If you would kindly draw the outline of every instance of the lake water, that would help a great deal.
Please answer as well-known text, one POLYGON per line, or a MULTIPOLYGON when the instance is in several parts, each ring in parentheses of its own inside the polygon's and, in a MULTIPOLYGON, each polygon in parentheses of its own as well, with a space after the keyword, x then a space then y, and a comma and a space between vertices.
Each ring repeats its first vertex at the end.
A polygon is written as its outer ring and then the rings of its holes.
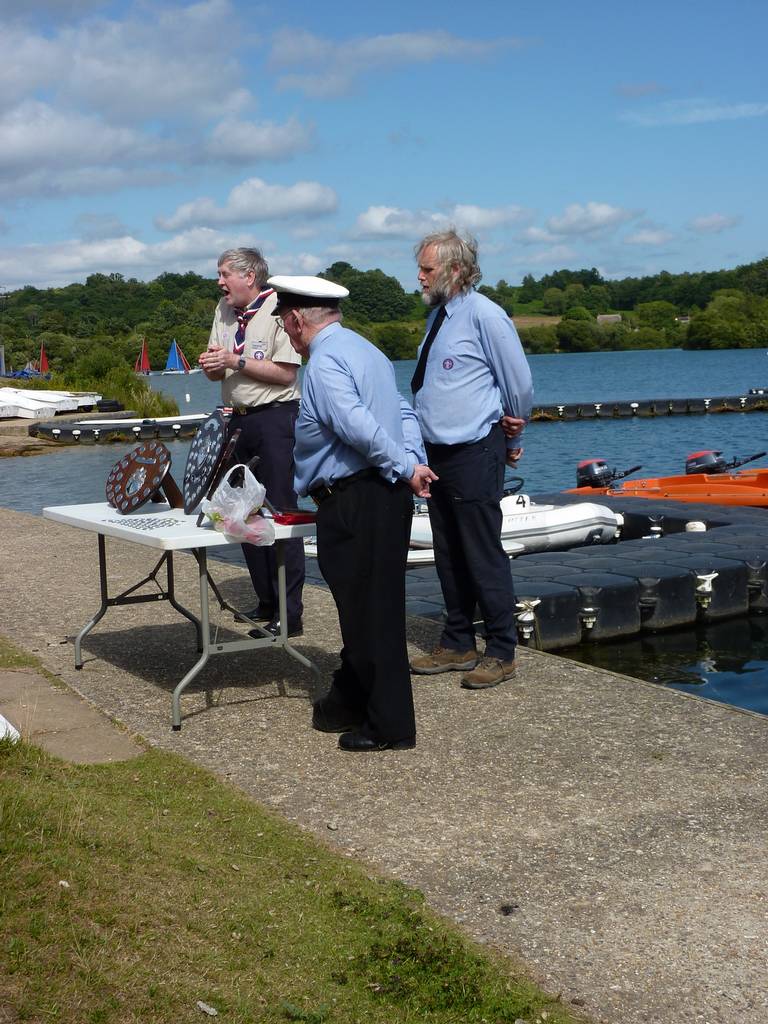
MULTIPOLYGON (((531 423, 523 437, 525 452, 519 468, 529 494, 559 491, 574 485, 576 463, 586 457, 602 458, 619 469, 640 464, 647 475, 682 473, 687 453, 707 448, 721 449, 728 459, 768 449, 768 418, 763 412, 531 423)), ((538 404, 548 404, 675 397, 710 397, 746 394, 750 388, 768 386, 768 357, 763 349, 698 352, 672 350, 532 356, 530 360, 538 404)), ((754 619, 739 625, 644 637, 619 644, 585 645, 571 653, 580 660, 600 663, 627 674, 689 689, 709 697, 768 713, 768 619, 754 619)), ((45 505, 103 501, 106 476, 119 457, 133 445, 67 447, 37 457, 0 459, 0 506, 37 515, 45 505)), ((174 396, 182 413, 211 411, 219 400, 219 388, 200 374, 189 376, 151 376, 151 385, 174 396)), ((189 441, 166 442, 172 454, 174 479, 182 482, 189 441)), ((415 361, 395 363, 398 386, 407 398, 415 361)))

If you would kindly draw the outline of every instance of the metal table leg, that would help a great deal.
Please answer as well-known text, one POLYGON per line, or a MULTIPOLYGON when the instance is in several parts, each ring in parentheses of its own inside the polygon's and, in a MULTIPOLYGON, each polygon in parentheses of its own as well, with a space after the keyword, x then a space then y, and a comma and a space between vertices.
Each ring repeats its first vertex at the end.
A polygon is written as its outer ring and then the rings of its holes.
POLYGON ((209 596, 208 591, 209 585, 218 594, 215 584, 208 572, 206 551, 203 547, 192 551, 198 563, 200 593, 202 641, 202 655, 174 689, 172 700, 172 729, 178 732, 181 728, 180 698, 183 692, 204 667, 211 655, 237 652, 277 646, 281 647, 293 658, 313 673, 316 682, 320 682, 320 672, 316 665, 299 652, 290 644, 287 632, 286 597, 286 578, 284 541, 276 541, 276 554, 278 585, 278 603, 281 626, 281 633, 276 638, 258 625, 254 626, 263 636, 245 638, 235 641, 210 642, 209 596))
POLYGON ((201 656, 195 664, 176 686, 172 696, 172 727, 174 731, 181 730, 180 698, 181 694, 206 664, 210 655, 210 633, 207 556, 205 549, 194 549, 193 553, 198 565, 201 613, 200 617, 201 631, 201 656))
POLYGON ((105 539, 102 534, 98 534, 99 570, 101 605, 99 609, 92 618, 80 631, 75 638, 74 644, 75 650, 75 670, 81 670, 83 664, 81 650, 82 640, 105 614, 109 604, 106 571, 106 560, 105 539))
POLYGON ((203 631, 200 620, 176 600, 172 551, 165 551, 152 570, 144 578, 115 597, 109 597, 106 556, 106 540, 104 534, 97 534, 99 558, 99 574, 101 605, 93 617, 82 628, 75 638, 75 668, 79 670, 83 666, 82 651, 82 642, 85 637, 104 615, 109 607, 131 604, 154 602, 167 600, 176 610, 195 625, 197 636, 198 651, 203 649, 203 631), (155 593, 135 594, 136 590, 150 582, 154 583, 158 589, 155 593), (166 568, 166 585, 164 589, 157 577, 163 564, 166 568))

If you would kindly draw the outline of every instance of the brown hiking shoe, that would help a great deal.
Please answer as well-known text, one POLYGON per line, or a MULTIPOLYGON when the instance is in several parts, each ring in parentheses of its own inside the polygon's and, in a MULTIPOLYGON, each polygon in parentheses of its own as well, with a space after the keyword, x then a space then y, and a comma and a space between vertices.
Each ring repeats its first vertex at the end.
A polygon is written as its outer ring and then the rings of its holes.
POLYGON ((452 671, 467 671, 472 669, 478 664, 477 652, 473 650, 461 652, 437 646, 428 654, 412 659, 410 663, 411 672, 419 674, 435 674, 452 671))
POLYGON ((487 656, 482 658, 475 668, 464 675, 461 681, 461 686, 470 689, 481 689, 494 687, 515 674, 515 660, 503 662, 499 659, 487 656))

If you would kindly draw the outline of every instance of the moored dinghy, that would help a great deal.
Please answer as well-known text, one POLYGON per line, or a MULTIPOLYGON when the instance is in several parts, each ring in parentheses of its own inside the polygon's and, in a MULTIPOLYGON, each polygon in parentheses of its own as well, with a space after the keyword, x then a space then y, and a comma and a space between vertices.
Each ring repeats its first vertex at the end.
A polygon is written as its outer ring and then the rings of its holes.
MULTIPOLYGON (((535 552, 563 550, 586 545, 607 543, 617 538, 623 519, 622 515, 604 506, 587 502, 559 506, 534 503, 526 494, 507 494, 502 499, 502 544, 509 557, 535 552)), ((408 556, 408 568, 434 564, 431 528, 426 504, 419 502, 416 507, 411 530, 411 544, 408 556)), ((305 553, 315 558, 317 552, 315 538, 309 538, 305 543, 305 553)))

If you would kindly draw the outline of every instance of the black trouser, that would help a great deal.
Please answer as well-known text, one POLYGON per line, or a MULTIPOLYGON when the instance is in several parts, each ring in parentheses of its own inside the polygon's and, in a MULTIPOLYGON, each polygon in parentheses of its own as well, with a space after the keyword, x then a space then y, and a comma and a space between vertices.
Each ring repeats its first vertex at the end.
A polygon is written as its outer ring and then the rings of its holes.
POLYGON ((355 479, 321 503, 317 515, 318 564, 337 606, 342 637, 341 668, 334 674, 333 697, 365 716, 363 732, 375 740, 394 741, 415 738, 415 724, 405 628, 405 572, 413 506, 411 490, 403 483, 389 484, 380 477, 355 479))
MULTIPOLYGON (((268 500, 278 510, 297 507, 297 497, 294 487, 294 431, 299 405, 298 401, 287 401, 244 415, 232 415, 231 430, 239 429, 241 433, 234 452, 235 461, 246 463, 257 454, 260 460, 252 472, 265 487, 268 500)), ((259 603, 278 612, 278 596, 276 558, 274 546, 258 546, 243 543, 242 549, 259 603)), ((298 539, 285 542, 287 613, 288 622, 292 624, 301 619, 303 610, 302 595, 305 573, 303 541, 298 539)))
POLYGON ((513 659, 516 645, 515 598, 509 560, 501 544, 502 513, 499 505, 503 494, 506 448, 506 441, 500 426, 495 425, 484 439, 474 443, 451 445, 426 444, 428 463, 440 480, 431 484, 429 507, 436 565, 446 607, 447 617, 440 644, 452 650, 467 651, 475 648, 474 612, 477 604, 486 626, 486 655, 506 661, 513 659))

